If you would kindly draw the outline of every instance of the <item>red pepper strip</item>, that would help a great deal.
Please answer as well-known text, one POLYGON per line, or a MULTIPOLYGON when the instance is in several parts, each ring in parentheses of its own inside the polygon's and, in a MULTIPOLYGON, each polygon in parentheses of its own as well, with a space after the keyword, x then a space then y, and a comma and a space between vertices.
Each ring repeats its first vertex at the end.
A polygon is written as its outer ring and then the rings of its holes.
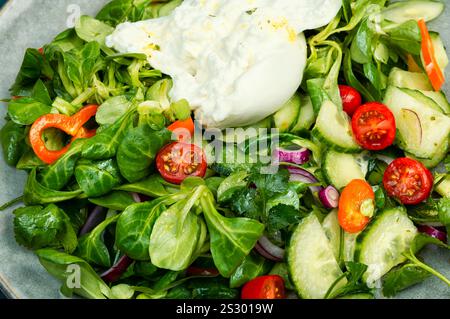
POLYGON ((97 131, 96 129, 90 130, 88 130, 84 127, 82 127, 78 132, 71 140, 71 142, 75 141, 76 139, 85 138, 90 138, 95 136, 97 131))
POLYGON ((418 23, 422 37, 422 51, 425 69, 435 91, 440 91, 442 87, 445 82, 445 77, 443 72, 439 66, 436 59, 434 47, 425 21, 422 19, 418 21, 418 23))
POLYGON ((47 150, 45 143, 42 139, 42 135, 46 129, 55 128, 62 130, 67 134, 73 136, 72 142, 78 138, 85 138, 92 137, 94 133, 85 129, 83 126, 90 118, 96 114, 98 107, 97 105, 89 105, 76 114, 71 117, 59 114, 48 114, 41 117, 35 121, 30 130, 29 136, 32 147, 36 155, 46 164, 52 164, 67 152, 71 145, 70 143, 60 150, 56 151, 47 150))
POLYGON ((173 132, 178 135, 177 136, 177 140, 179 141, 183 141, 187 142, 191 140, 191 138, 193 138, 195 131, 195 126, 194 122, 191 118, 187 118, 189 119, 183 121, 179 120, 171 124, 168 128, 168 130, 173 132))

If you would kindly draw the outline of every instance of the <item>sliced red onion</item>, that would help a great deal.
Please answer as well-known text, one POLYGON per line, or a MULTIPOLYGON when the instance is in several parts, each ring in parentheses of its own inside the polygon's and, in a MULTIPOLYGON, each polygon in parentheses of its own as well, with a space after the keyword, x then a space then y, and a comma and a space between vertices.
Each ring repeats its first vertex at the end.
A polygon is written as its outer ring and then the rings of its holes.
POLYGON ((92 212, 89 215, 85 223, 81 229, 78 236, 82 236, 90 232, 97 226, 106 219, 106 212, 104 208, 100 206, 96 206, 92 212))
POLYGON ((137 193, 133 192, 131 193, 133 200, 137 203, 141 203, 142 201, 140 195, 137 193))
POLYGON ((447 243, 447 235, 445 231, 442 231, 434 227, 425 225, 419 225, 418 228, 419 232, 424 233, 445 243, 447 243))
POLYGON ((118 281, 123 274, 125 273, 128 268, 134 261, 134 260, 129 257, 125 255, 124 256, 120 258, 118 262, 109 269, 102 274, 101 273, 101 277, 105 282, 109 283, 112 283, 118 281))
MULTIPOLYGON (((288 167, 289 172, 291 173, 290 180, 290 181, 295 182, 301 182, 307 184, 314 184, 319 183, 315 176, 306 170, 301 168, 292 167, 288 167)), ((318 186, 310 186, 311 191, 314 193, 319 193, 323 188, 324 187, 318 186)))
POLYGON ((285 255, 285 250, 279 247, 274 244, 265 236, 264 236, 259 239, 257 244, 255 248, 258 252, 260 254, 267 259, 278 262, 283 260, 285 255))
POLYGON ((299 165, 307 163, 310 159, 311 153, 308 149, 304 148, 299 149, 295 150, 292 150, 280 148, 275 148, 274 152, 274 156, 281 162, 291 163, 299 165))
POLYGON ((259 243, 257 243, 254 248, 261 256, 269 260, 277 262, 281 262, 283 260, 278 258, 277 258, 271 255, 266 251, 263 249, 259 243))
POLYGON ((329 209, 333 209, 338 207, 339 203, 340 194, 336 188, 332 186, 329 186, 319 191, 319 197, 322 203, 325 207, 329 209))

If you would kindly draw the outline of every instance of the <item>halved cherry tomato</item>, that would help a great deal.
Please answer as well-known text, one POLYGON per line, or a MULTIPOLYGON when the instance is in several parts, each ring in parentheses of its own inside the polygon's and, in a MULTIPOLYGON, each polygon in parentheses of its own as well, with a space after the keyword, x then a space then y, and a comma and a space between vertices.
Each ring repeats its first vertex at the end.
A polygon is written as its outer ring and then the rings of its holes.
POLYGON ((371 186, 365 180, 353 180, 345 187, 341 195, 339 202, 338 219, 341 226, 347 233, 357 233, 365 229, 371 218, 374 212, 374 203, 375 195, 371 186))
POLYGON ((196 145, 180 142, 175 142, 166 146, 158 153, 156 161, 157 169, 165 180, 174 184, 180 184, 188 177, 204 177, 207 169, 207 164, 206 157, 202 149, 196 145))
POLYGON ((51 128, 56 128, 61 130, 73 137, 72 142, 78 138, 88 138, 94 136, 96 131, 88 131, 82 126, 85 124, 96 114, 98 107, 97 105, 88 105, 76 114, 70 117, 62 114, 47 114, 37 119, 33 124, 30 130, 29 135, 30 143, 36 155, 46 164, 52 164, 67 152, 71 144, 69 144, 60 150, 54 151, 48 150, 42 138, 42 135, 45 130, 51 128))
POLYGON ((376 102, 372 102, 363 105, 354 113, 352 120, 352 130, 359 145, 368 150, 382 150, 392 145, 395 139, 396 133, 396 126, 395 117, 388 107, 383 104, 376 102))
POLYGON ((277 275, 270 275, 258 277, 250 281, 245 284, 242 290, 241 297, 243 299, 285 299, 285 286, 283 278, 277 275))
POLYGON ((421 203, 429 197, 433 186, 433 175, 423 164, 415 160, 408 158, 398 158, 389 165, 384 174, 383 181, 384 187, 389 195, 397 199, 406 205, 415 205, 421 203))
POLYGON ((436 58, 433 43, 431 38, 425 21, 422 19, 418 21, 418 23, 421 32, 422 40, 422 53, 424 65, 426 71, 434 89, 439 92, 445 82, 445 78, 444 74, 439 65, 436 58))
POLYGON ((349 116, 352 116, 357 109, 361 106, 362 102, 362 98, 360 94, 357 90, 352 87, 344 85, 339 85, 340 95, 342 99, 344 112, 345 111, 349 116))
POLYGON ((177 135, 177 140, 179 141, 183 141, 185 142, 190 141, 194 134, 195 130, 195 125, 191 117, 189 119, 182 121, 180 120, 175 122, 168 127, 169 130, 173 132, 177 135))

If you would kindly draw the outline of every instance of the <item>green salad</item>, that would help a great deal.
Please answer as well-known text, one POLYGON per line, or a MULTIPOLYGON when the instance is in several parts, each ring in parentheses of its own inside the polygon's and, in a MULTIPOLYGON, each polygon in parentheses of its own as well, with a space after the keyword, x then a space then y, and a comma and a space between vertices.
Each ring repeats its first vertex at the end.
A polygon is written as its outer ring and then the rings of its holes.
MULTIPOLYGON (((184 1, 112 0, 94 17, 82 16, 76 24, 39 49, 28 48, 9 98, 3 100, 7 105, 6 123, 0 133, 5 163, 29 174, 22 196, 3 206, 3 210, 22 202, 14 211, 14 232, 17 243, 34 251, 43 267, 62 283, 62 295, 99 299, 286 299, 368 299, 393 296, 435 275, 448 288, 448 269, 433 269, 419 255, 427 245, 438 246, 440 254, 448 254, 447 235, 450 228, 450 104, 442 90, 449 58, 439 33, 428 30, 427 23, 439 17, 445 9, 442 2, 429 1, 343 0, 338 14, 325 26, 304 31, 308 51, 301 84, 289 101, 276 107, 272 115, 237 130, 216 130, 210 125, 202 127, 202 118, 189 98, 174 99, 174 91, 180 92, 180 77, 174 78, 152 66, 150 54, 143 52, 118 52, 107 39, 124 24, 167 17, 175 14, 184 1)), ((258 8, 245 13, 258 18, 258 8)), ((151 44, 151 52, 165 49, 151 44)))

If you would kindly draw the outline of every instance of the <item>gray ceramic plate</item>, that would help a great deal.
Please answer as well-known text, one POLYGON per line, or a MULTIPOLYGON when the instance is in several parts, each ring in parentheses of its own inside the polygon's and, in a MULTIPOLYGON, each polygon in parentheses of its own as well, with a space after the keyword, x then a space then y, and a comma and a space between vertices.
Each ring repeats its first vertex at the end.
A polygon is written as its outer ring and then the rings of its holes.
MULTIPOLYGON (((13 82, 20 66, 25 49, 29 47, 37 48, 48 42, 57 34, 66 28, 67 24, 78 11, 84 14, 95 14, 107 0, 10 0, 4 8, 0 16, 0 97, 8 97, 8 89, 13 82)), ((12 210, 0 213, 0 283, 8 296, 14 298, 61 298, 59 291, 60 284, 44 271, 34 254, 18 246, 15 242, 12 227, 12 210)), ((8 167, 0 156, 0 203, 8 201, 22 194, 25 178, 25 174, 8 167)), ((435 278, 431 278, 424 283, 406 291, 399 297, 403 298, 450 298, 450 291, 445 285, 435 278)), ((426 260, 450 278, 450 254, 445 251, 431 248, 423 254, 426 260)), ((450 46, 450 5, 444 15, 434 23, 434 29, 441 31, 449 48, 450 46)), ((446 90, 450 97, 450 86, 447 82, 446 90)), ((5 106, 1 111, 0 119, 4 117, 5 106)), ((450 72, 446 76, 450 80, 450 72)))

